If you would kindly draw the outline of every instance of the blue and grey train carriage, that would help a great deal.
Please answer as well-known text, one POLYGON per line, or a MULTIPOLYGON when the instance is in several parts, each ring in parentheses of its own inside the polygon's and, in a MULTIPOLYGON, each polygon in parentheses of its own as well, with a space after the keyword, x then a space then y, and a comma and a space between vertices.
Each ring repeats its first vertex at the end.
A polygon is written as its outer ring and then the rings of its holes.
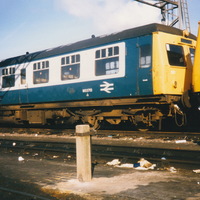
POLYGON ((7 59, 0 62, 0 122, 35 124, 63 124, 88 123, 96 128, 103 122, 107 122, 111 124, 119 124, 123 122, 131 123, 141 129, 156 127, 161 127, 161 123, 163 119, 176 119, 176 115, 185 115, 180 104, 183 93, 191 89, 192 66, 196 37, 190 34, 186 34, 182 31, 178 29, 159 24, 150 24, 144 26, 138 27, 112 34, 88 39, 71 44, 58 47, 7 59))

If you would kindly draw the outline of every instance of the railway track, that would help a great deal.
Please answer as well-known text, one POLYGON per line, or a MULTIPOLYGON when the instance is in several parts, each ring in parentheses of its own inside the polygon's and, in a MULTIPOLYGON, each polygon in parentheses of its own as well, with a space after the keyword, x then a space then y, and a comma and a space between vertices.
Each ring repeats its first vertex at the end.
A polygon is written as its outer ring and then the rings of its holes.
MULTIPOLYGON (((184 163, 196 164, 200 164, 200 147, 197 145, 187 145, 167 144, 169 145, 146 143, 148 144, 141 144, 137 142, 132 143, 132 142, 108 140, 109 141, 96 140, 92 140, 92 154, 93 160, 97 161, 97 163, 99 159, 109 160, 117 158, 129 162, 134 162, 143 157, 147 159, 152 161, 161 162, 163 157, 167 159, 169 162, 184 163)), ((63 155, 65 158, 67 154, 75 158, 76 150, 76 146, 75 139, 74 137, 64 142, 64 139, 52 138, 37 138, 37 140, 33 138, 26 138, 22 139, 20 138, 8 139, 4 139, 0 138, 0 149, 10 151, 19 151, 23 153, 27 153, 28 152, 34 154, 36 153, 44 155, 46 154, 59 155, 63 155)))
POLYGON ((9 198, 12 199, 10 198, 15 199, 29 199, 44 200, 49 200, 51 199, 40 196, 25 192, 19 191, 20 190, 15 190, 8 188, 4 187, 0 187, 1 196, 2 196, 2 192, 7 194, 8 192, 9 194, 9 198))
MULTIPOLYGON (((200 132, 182 131, 173 132, 155 131, 149 131, 143 132, 139 131, 115 130, 100 130, 96 131, 91 129, 91 132, 93 136, 104 138, 104 137, 123 138, 123 137, 136 138, 143 137, 149 139, 157 139, 172 140, 176 140, 185 139, 189 141, 193 140, 194 141, 200 141, 200 132)), ((24 128, 26 127, 21 128, 13 127, 14 128, 0 127, 0 136, 3 135, 8 134, 12 135, 17 133, 17 134, 21 135, 25 134, 30 135, 43 135, 68 136, 72 136, 76 135, 74 129, 58 128, 24 128)))

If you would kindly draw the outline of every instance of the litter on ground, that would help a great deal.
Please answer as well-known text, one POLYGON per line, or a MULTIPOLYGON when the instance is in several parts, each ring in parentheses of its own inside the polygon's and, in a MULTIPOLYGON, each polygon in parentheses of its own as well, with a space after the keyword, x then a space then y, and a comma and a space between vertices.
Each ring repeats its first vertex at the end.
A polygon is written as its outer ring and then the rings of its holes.
POLYGON ((120 159, 115 159, 110 162, 105 163, 110 166, 113 166, 123 168, 131 168, 139 170, 145 170, 154 169, 156 166, 156 164, 153 164, 143 158, 141 158, 138 162, 134 164, 130 163, 128 163, 120 164, 122 163, 118 160, 120 159))
POLYGON ((177 172, 176 168, 172 167, 171 167, 167 169, 169 170, 167 171, 173 172, 171 173, 176 173, 177 172))
POLYGON ((115 167, 124 168, 133 168, 133 164, 129 163, 125 163, 125 164, 118 165, 115 167))
POLYGON ((119 159, 115 159, 110 162, 105 163, 110 166, 115 166, 120 164, 121 162, 120 163, 119 159))
POLYGON ((18 161, 24 161, 24 158, 21 156, 19 156, 18 159, 18 161))
POLYGON ((188 141, 184 140, 176 140, 175 143, 177 144, 182 143, 186 143, 188 141))
POLYGON ((156 166, 156 164, 153 164, 143 158, 141 158, 137 163, 137 164, 134 164, 135 168, 134 166, 134 169, 141 170, 145 170, 154 169, 156 166), (139 166, 137 165, 138 164, 139 164, 139 166))
POLYGON ((198 173, 200 173, 200 169, 195 169, 197 170, 193 170, 193 172, 198 173))

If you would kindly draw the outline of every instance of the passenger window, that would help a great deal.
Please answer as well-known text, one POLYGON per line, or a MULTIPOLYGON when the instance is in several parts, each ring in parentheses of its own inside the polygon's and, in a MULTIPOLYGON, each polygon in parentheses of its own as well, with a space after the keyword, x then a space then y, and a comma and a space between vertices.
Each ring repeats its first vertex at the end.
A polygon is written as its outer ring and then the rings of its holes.
POLYGON ((2 72, 2 88, 14 87, 15 85, 15 68, 5 68, 7 69, 3 69, 2 72))
POLYGON ((80 54, 78 54, 74 55, 68 56, 64 58, 61 58, 61 65, 64 65, 62 66, 61 67, 61 80, 67 80, 78 79, 80 76, 80 54), (64 60, 67 62, 62 62, 62 60, 64 60))
POLYGON ((152 58, 152 50, 151 45, 144 45, 140 46, 140 68, 149 68, 151 66, 152 58))
POLYGON ((68 57, 70 56, 66 57, 66 64, 70 64, 70 57, 68 57))
POLYGON ((61 61, 61 65, 65 65, 65 58, 62 58, 61 61))
POLYGON ((96 59, 99 58, 100 58, 100 50, 96 51, 96 59))
POLYGON ((96 53, 96 59, 95 64, 96 66, 95 71, 95 75, 98 76, 114 74, 117 74, 119 71, 119 47, 117 46, 113 47, 112 47, 105 49, 97 50, 96 53))
POLYGON ((63 80, 78 79, 79 77, 79 71, 80 65, 78 64, 74 64, 76 65, 71 65, 62 67, 61 70, 61 75, 62 73, 61 80, 63 80))
POLYGON ((101 52, 102 57, 106 57, 106 49, 102 49, 101 52))
POLYGON ((24 84, 26 84, 26 69, 21 69, 21 82, 22 86, 24 84))
POLYGON ((2 75, 8 75, 8 69, 3 69, 2 71, 2 75))
POLYGON ((34 62, 33 69, 34 70, 38 69, 37 68, 36 62, 35 64, 34 62))
POLYGON ((49 71, 47 68, 46 70, 42 70, 36 71, 34 73, 34 79, 33 77, 34 81, 34 84, 47 83, 49 80, 49 71))
POLYGON ((183 47, 181 46, 169 44, 166 45, 167 50, 168 60, 170 65, 179 66, 187 66, 185 65, 184 56, 183 47))
POLYGON ((10 74, 15 74, 15 68, 10 68, 10 74))
POLYGON ((195 53, 195 49, 191 48, 190 49, 190 56, 192 64, 194 64, 194 59, 195 53))
POLYGON ((36 63, 38 64, 34 63, 33 66, 33 83, 36 84, 45 83, 49 82, 49 61, 44 61, 40 62, 36 63))
POLYGON ((9 76, 4 76, 3 79, 2 88, 13 87, 15 86, 15 75, 11 75, 9 76))

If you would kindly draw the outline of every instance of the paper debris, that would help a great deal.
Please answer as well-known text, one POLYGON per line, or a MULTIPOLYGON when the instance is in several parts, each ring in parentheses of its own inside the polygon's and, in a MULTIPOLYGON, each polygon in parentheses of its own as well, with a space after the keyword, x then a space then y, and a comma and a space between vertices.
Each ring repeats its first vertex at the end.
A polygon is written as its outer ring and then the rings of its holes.
POLYGON ((188 141, 184 140, 178 140, 174 142, 178 144, 181 143, 186 143, 188 141))
POLYGON ((143 158, 142 158, 138 161, 139 162, 134 164, 130 163, 128 163, 120 164, 122 163, 118 160, 120 159, 115 159, 110 162, 105 163, 110 166, 113 166, 121 168, 131 168, 141 170, 145 170, 154 169, 156 166, 156 164, 153 164, 143 158))
POLYGON ((200 173, 200 169, 195 169, 197 170, 193 170, 193 172, 198 173, 200 173))
POLYGON ((153 164, 143 158, 142 158, 137 162, 140 163, 140 167, 143 167, 148 168, 152 166, 153 164))
POLYGON ((174 167, 170 167, 169 169, 168 167, 168 171, 173 172, 171 173, 176 173, 177 171, 174 167))
POLYGON ((118 165, 115 167, 124 168, 133 168, 133 164, 129 163, 125 163, 125 164, 118 165))
POLYGON ((53 156, 53 158, 58 158, 60 156, 53 156))
POLYGON ((149 170, 149 169, 153 170, 156 166, 156 164, 152 164, 152 166, 148 167, 142 167, 140 166, 133 169, 142 170, 149 170))
POLYGON ((24 158, 21 156, 19 156, 18 159, 18 161, 24 161, 24 158))
POLYGON ((143 158, 141 158, 136 165, 135 163, 134 165, 134 169, 141 170, 145 170, 154 169, 156 166, 156 164, 153 164, 143 158), (138 165, 139 163, 139 167, 138 165))
POLYGON ((119 159, 115 159, 110 162, 105 163, 110 166, 115 166, 120 164, 121 162, 120 163, 119 159))

